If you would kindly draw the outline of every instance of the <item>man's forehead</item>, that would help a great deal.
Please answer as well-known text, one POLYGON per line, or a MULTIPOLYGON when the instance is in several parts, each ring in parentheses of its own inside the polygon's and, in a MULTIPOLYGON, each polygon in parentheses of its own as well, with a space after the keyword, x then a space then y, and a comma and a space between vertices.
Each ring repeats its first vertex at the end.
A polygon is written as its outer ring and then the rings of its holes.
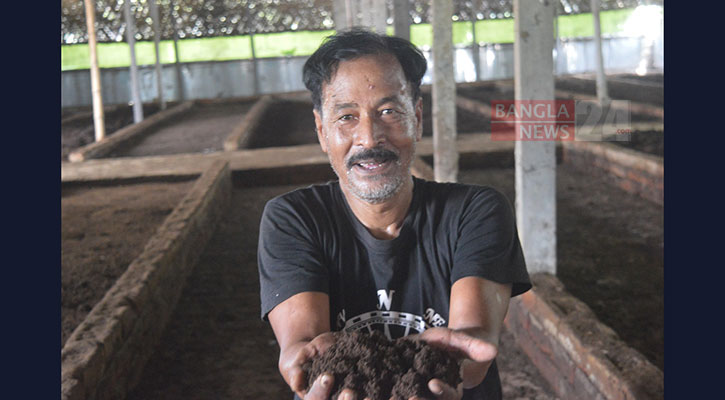
POLYGON ((354 102, 355 94, 367 94, 365 89, 373 90, 377 89, 380 97, 390 101, 396 99, 402 102, 412 95, 409 84, 398 61, 393 55, 385 54, 359 57, 354 59, 341 61, 329 82, 322 82, 322 100, 329 105, 354 102))

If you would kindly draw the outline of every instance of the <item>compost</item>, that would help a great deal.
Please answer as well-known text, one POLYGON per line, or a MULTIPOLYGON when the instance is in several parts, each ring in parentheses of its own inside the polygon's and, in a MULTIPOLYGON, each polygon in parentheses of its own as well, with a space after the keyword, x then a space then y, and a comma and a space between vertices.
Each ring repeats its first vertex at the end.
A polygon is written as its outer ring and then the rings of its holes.
POLYGON ((421 341, 404 338, 390 340, 377 330, 370 332, 338 332, 336 342, 323 353, 303 366, 308 378, 308 388, 323 373, 331 373, 334 377, 332 392, 332 398, 338 398, 343 389, 348 388, 353 390, 359 395, 375 400, 406 400, 414 396, 429 398, 435 397, 426 386, 433 377, 440 379, 455 388, 461 381, 459 374, 459 364, 456 358, 446 351, 421 341))

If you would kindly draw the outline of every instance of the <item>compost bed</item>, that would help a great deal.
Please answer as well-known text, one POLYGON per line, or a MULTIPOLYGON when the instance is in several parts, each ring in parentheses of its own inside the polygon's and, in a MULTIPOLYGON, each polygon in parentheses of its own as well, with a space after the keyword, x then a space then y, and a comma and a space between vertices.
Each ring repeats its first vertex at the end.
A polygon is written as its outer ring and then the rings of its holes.
MULTIPOLYGON (((259 221, 265 202, 275 196, 294 189, 300 185, 234 188, 230 208, 225 218, 221 221, 189 278, 157 348, 145 367, 138 385, 127 396, 127 400, 154 399, 292 399, 292 393, 280 375, 277 365, 279 349, 269 324, 260 319, 259 284, 256 254, 259 221)), ((504 330, 501 339, 498 362, 505 398, 547 400, 556 398, 540 374, 516 344, 512 334, 504 330)))
MULTIPOLYGON (((619 146, 663 157, 664 153, 664 132, 655 130, 639 130, 635 128, 629 133, 629 137, 624 140, 613 135, 605 136, 604 140, 619 146)), ((457 94, 462 97, 469 98, 490 106, 492 101, 499 100, 514 100, 514 84, 505 85, 490 83, 461 86, 457 90, 457 94)), ((556 89, 562 89, 585 95, 595 96, 594 90, 588 88, 595 83, 579 79, 575 80, 569 78, 557 78, 556 89)), ((642 96, 632 84, 618 88, 615 99, 634 99, 642 96)), ((644 114, 632 112, 630 118, 631 123, 664 122, 661 118, 644 114)), ((477 117, 483 120, 483 131, 490 131, 490 117, 477 117)), ((627 76, 629 80, 636 81, 633 77, 627 76)), ((646 82, 645 77, 637 77, 646 82)), ((583 121, 577 121, 577 125, 581 125, 583 121)))
MULTIPOLYGON (((68 122, 61 124, 61 161, 68 161, 68 156, 73 150, 94 142, 95 138, 94 122, 90 109, 86 108, 70 111, 68 110, 61 113, 66 118, 81 114, 85 115, 84 117, 74 118, 68 122)), ((104 124, 106 136, 110 136, 115 132, 124 127, 133 124, 133 110, 131 106, 116 106, 110 111, 104 113, 104 124)), ((161 108, 156 104, 143 104, 143 116, 147 117, 156 113, 161 108)))
POLYGON ((245 114, 254 104, 254 100, 239 100, 237 101, 211 102, 197 101, 192 108, 179 117, 166 120, 149 132, 143 135, 138 139, 110 153, 107 157, 132 157, 194 153, 210 153, 224 150, 223 145, 224 141, 241 121, 245 114))
POLYGON ((76 327, 126 269, 133 259, 141 253, 146 243, 192 186, 193 182, 151 182, 113 186, 84 186, 64 187, 61 191, 61 348, 76 327))
MULTIPOLYGON (((613 329, 625 343, 637 350, 660 369, 664 369, 664 218, 663 207, 611 185, 603 178, 583 173, 565 164, 560 164, 557 169, 557 277, 564 285, 567 291, 590 307, 600 321, 613 329)), ((500 189, 509 199, 514 200, 514 168, 503 169, 463 170, 458 177, 461 182, 490 185, 500 189)), ((579 326, 584 332, 588 331, 587 326, 579 326)))

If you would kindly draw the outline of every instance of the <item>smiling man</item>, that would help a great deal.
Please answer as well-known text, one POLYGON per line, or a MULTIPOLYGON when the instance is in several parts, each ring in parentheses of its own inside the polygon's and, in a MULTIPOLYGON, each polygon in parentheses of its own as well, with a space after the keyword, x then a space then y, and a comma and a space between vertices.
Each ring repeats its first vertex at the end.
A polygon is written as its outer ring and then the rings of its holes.
MULTIPOLYGON (((437 399, 501 399, 501 387, 495 360, 500 332, 510 298, 531 288, 509 201, 492 187, 426 181, 412 176, 410 170, 417 142, 422 138, 422 101, 419 87, 427 65, 422 53, 408 41, 355 29, 329 37, 306 63, 303 72, 306 87, 311 90, 318 140, 339 180, 299 189, 268 201, 261 220, 258 256, 261 290, 262 318, 269 321, 280 346, 279 370, 298 399, 329 399, 334 376, 324 374, 308 389, 302 364, 334 343, 336 331, 379 330, 391 339, 411 335, 463 355, 461 386, 453 388, 434 378, 427 384, 437 399)), ((340 394, 343 399, 361 398, 349 389, 340 394)))

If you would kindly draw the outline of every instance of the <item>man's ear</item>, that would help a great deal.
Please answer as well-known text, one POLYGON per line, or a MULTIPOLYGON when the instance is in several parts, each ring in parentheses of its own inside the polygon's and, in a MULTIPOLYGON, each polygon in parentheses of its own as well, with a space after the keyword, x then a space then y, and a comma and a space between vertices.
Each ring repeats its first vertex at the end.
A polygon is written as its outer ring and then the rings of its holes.
POLYGON ((422 139, 423 129, 423 100, 421 96, 416 103, 415 107, 416 125, 416 141, 420 141, 422 139))
POLYGON ((320 145, 323 152, 327 154, 327 141, 325 135, 323 131, 322 122, 322 117, 320 111, 316 109, 313 109, 314 118, 315 120, 316 132, 318 137, 318 141, 320 145))

